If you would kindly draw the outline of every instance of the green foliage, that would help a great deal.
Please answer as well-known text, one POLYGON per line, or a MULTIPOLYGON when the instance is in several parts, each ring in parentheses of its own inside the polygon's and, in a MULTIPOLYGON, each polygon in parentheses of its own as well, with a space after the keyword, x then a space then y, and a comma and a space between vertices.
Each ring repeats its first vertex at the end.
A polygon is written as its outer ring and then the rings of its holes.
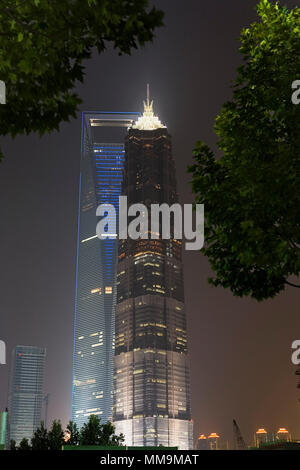
POLYGON ((256 8, 260 19, 241 32, 241 46, 239 50, 243 57, 243 63, 238 69, 231 101, 224 104, 220 114, 216 119, 215 130, 218 137, 218 147, 222 154, 219 160, 203 142, 198 142, 194 151, 195 163, 187 169, 192 175, 192 187, 197 203, 205 204, 205 246, 202 251, 208 258, 215 276, 209 280, 213 285, 228 288, 237 296, 249 296, 261 300, 273 297, 285 288, 290 275, 300 276, 300 107, 291 102, 292 82, 300 78, 300 8, 288 9, 267 0, 261 0, 256 8))
MULTIPOLYGON (((31 440, 31 447, 29 444, 28 439, 23 438, 19 445, 18 450, 49 450, 56 451, 61 450, 64 445, 76 446, 80 444, 85 446, 89 445, 110 446, 120 446, 125 439, 123 434, 117 435, 115 433, 115 426, 109 422, 101 424, 99 417, 95 415, 90 415, 87 423, 85 423, 79 432, 76 424, 72 421, 68 422, 67 430, 70 434, 70 438, 66 445, 64 441, 64 434, 60 420, 54 420, 49 433, 42 422, 39 428, 35 431, 31 440)), ((10 450, 17 450, 16 446, 16 442, 12 440, 10 446, 10 450)))
POLYGON ((36 429, 31 440, 31 442, 32 450, 37 451, 42 451, 49 450, 49 444, 48 433, 45 427, 44 426, 44 422, 41 422, 41 423, 40 427, 36 429))
POLYGON ((94 415, 90 415, 87 423, 85 423, 81 429, 80 436, 80 445, 100 445, 98 446, 120 445, 124 441, 124 437, 122 434, 119 436, 115 435, 115 428, 112 423, 108 422, 102 425, 98 416, 94 415))
POLYGON ((18 447, 18 450, 23 451, 27 451, 31 450, 31 447, 27 438, 23 438, 20 443, 18 447))
POLYGON ((17 450, 16 443, 16 441, 14 440, 10 440, 10 450, 14 451, 17 450))
POLYGON ((95 415, 90 415, 89 418, 88 422, 83 425, 81 429, 80 436, 80 444, 83 445, 99 445, 99 443, 101 439, 101 428, 100 419, 95 415))
POLYGON ((125 438, 123 434, 122 433, 119 435, 115 435, 115 426, 109 421, 102 425, 101 434, 101 445, 104 446, 119 446, 124 442, 125 438))
POLYGON ((80 434, 76 423, 72 421, 70 421, 67 426, 67 430, 70 434, 70 440, 69 438, 68 445, 77 446, 79 443, 80 434))
POLYGON ((62 121, 69 121, 70 117, 75 117, 81 100, 73 90, 77 81, 83 82, 84 76, 83 61, 91 56, 94 47, 100 55, 110 43, 120 53, 130 54, 132 50, 153 39, 154 29, 162 25, 163 12, 154 7, 148 8, 149 0, 7 0, 0 5, 0 78, 6 83, 7 97, 7 104, 0 106, 0 135, 14 135, 37 131, 41 134, 57 129, 62 121))
POLYGON ((64 433, 61 424, 62 423, 58 420, 54 420, 52 424, 52 426, 49 432, 48 433, 48 444, 49 450, 62 450, 62 446, 64 445, 64 433))

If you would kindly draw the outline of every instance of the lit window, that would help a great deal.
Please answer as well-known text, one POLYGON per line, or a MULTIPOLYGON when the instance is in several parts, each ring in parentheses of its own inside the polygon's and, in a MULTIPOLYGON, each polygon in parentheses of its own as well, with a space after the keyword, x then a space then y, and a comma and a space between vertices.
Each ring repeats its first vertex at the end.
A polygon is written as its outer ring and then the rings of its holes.
POLYGON ((101 288, 96 288, 91 290, 91 294, 93 294, 97 293, 101 294, 101 288))

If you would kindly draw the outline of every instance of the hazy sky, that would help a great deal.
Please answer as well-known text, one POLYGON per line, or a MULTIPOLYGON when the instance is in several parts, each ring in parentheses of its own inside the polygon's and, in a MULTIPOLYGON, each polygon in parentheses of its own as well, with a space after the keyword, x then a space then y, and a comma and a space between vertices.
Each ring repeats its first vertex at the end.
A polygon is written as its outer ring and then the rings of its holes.
MULTIPOLYGON (((50 393, 49 416, 66 422, 70 417, 77 210, 80 151, 80 115, 77 119, 61 126, 61 130, 41 139, 35 135, 14 139, 0 139, 6 158, 0 166, 0 216, 1 224, 0 263, 0 338, 6 342, 9 353, 16 344, 47 346, 45 391, 50 393)), ((199 252, 184 252, 186 309, 188 317, 192 391, 192 410, 195 426, 195 434, 217 432, 225 439, 232 440, 232 418, 236 419, 245 437, 249 442, 258 426, 265 426, 270 432, 286 425, 300 440, 300 394, 296 387, 295 367, 291 363, 291 342, 300 338, 299 303, 300 290, 289 288, 274 300, 258 303, 254 300, 234 298, 230 292, 210 287, 207 283, 209 272, 207 260, 199 252)), ((111 49, 101 56, 95 55, 87 64, 85 85, 77 87, 84 102, 80 109, 110 111, 141 111, 148 82, 155 111, 167 126, 173 138, 173 151, 177 169, 178 191, 182 204, 193 201, 185 166, 192 162, 192 149, 197 139, 202 139, 214 148, 216 140, 213 130, 214 119, 224 101, 231 97, 230 84, 240 60, 237 50, 239 31, 255 19, 254 0, 211 0, 207 2, 196 0, 161 0, 154 3, 166 12, 165 27, 158 31, 155 42, 129 56, 120 57, 111 49)), ((8 366, 0 366, 0 410, 6 406, 8 366)), ((297 2, 284 0, 286 5, 293 6, 297 2)))

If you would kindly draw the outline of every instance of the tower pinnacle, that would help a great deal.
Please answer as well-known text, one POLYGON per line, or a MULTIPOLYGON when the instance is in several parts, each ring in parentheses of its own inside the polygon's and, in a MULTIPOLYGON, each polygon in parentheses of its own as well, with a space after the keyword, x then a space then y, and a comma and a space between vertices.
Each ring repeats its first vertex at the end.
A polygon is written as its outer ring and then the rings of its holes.
POLYGON ((167 127, 163 125, 160 121, 158 117, 154 115, 153 108, 153 101, 154 100, 150 101, 150 97, 149 84, 147 84, 147 97, 145 102, 144 100, 144 110, 143 115, 139 117, 139 118, 132 127, 132 128, 142 130, 154 130, 159 128, 163 128, 167 127))

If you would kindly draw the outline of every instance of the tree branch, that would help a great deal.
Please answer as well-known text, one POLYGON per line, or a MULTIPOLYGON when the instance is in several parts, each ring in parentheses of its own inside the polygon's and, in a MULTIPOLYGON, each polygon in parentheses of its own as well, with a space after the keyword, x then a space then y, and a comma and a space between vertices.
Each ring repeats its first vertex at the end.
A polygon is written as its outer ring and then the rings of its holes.
POLYGON ((288 285, 296 288, 300 288, 300 285, 297 285, 290 282, 286 280, 283 282, 288 285))

